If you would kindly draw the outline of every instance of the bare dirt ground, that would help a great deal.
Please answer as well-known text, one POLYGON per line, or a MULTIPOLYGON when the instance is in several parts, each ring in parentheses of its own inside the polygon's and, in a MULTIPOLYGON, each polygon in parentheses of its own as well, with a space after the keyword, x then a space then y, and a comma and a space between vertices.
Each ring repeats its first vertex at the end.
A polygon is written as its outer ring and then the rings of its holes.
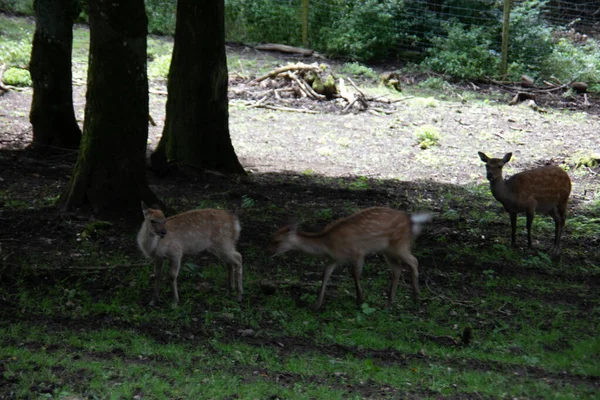
MULTIPOLYGON (((565 100, 559 95, 540 96, 537 101, 543 112, 524 106, 507 106, 507 99, 513 96, 497 87, 480 85, 478 91, 469 91, 470 85, 454 86, 443 101, 433 92, 423 95, 408 84, 404 95, 413 97, 396 104, 397 111, 390 115, 374 115, 366 113, 342 113, 334 107, 303 100, 290 100, 285 106, 325 110, 318 114, 302 114, 248 108, 237 100, 234 88, 246 82, 238 82, 230 86, 230 127, 232 142, 243 165, 250 174, 246 177, 224 177, 216 174, 180 175, 163 178, 150 175, 150 183, 157 194, 178 209, 190 208, 212 198, 225 199, 226 205, 239 212, 244 230, 240 244, 241 250, 266 245, 273 231, 299 208, 329 209, 335 218, 343 216, 352 206, 386 205, 413 210, 428 204, 434 211, 443 209, 442 193, 452 190, 458 197, 468 198, 474 187, 485 187, 484 166, 476 155, 479 150, 496 157, 512 151, 513 159, 505 169, 508 174, 546 163, 562 164, 569 171, 573 184, 569 216, 577 215, 583 207, 600 198, 599 167, 576 167, 580 158, 600 150, 600 97, 590 97, 592 108, 582 109, 580 100, 565 100), (244 196, 264 205, 271 203, 282 207, 268 223, 256 222, 258 216, 243 207, 244 196), (420 148, 415 137, 418 128, 433 126, 441 136, 439 143, 427 149, 420 148), (358 177, 364 177, 366 188, 351 190, 358 177)), ((94 255, 78 251, 75 240, 94 217, 84 213, 60 213, 47 208, 66 186, 76 159, 76 152, 63 152, 41 159, 24 150, 31 141, 31 129, 28 119, 31 90, 6 92, 0 99, 0 216, 5 231, 0 234, 1 256, 8 272, 16 266, 10 263, 22 253, 31 254, 32 262, 67 269, 72 265, 85 265, 94 255)), ((115 229, 130 233, 99 237, 98 244, 108 258, 114 253, 125 253, 135 263, 141 258, 131 240, 135 227, 124 221, 115 223, 115 229)), ((482 239, 460 229, 460 221, 435 223, 424 235, 421 246, 435 243, 438 236, 445 235, 451 240, 461 240, 468 246, 483 246, 482 239)), ((598 380, 567 373, 558 377, 545 371, 489 362, 474 367, 483 370, 508 369, 515 373, 568 383, 598 386, 598 380)), ((339 355, 349 352, 366 357, 365 349, 327 348, 293 338, 279 338, 286 343, 286 351, 316 351, 339 355)), ((149 150, 155 146, 163 129, 165 96, 151 95, 151 115, 158 126, 150 126, 149 150)), ((567 262, 576 262, 583 258, 597 263, 598 238, 590 237, 578 244, 578 255, 567 256, 567 262)), ((585 297, 564 293, 547 297, 547 301, 574 303, 583 315, 593 306, 585 297)), ((96 325, 120 325, 99 315, 96 320, 82 322, 64 321, 46 321, 51 325, 81 329, 96 325)), ((82 120, 85 101, 85 86, 74 86, 74 99, 77 118, 82 120)), ((400 363, 412 356, 395 352, 368 353, 386 363, 400 363)), ((385 388, 369 384, 355 390, 365 397, 377 398, 385 388)), ((169 340, 160 326, 142 326, 135 328, 160 339, 169 340)), ((523 270, 506 264, 505 271, 520 277, 544 272, 540 270, 523 270)), ((103 285, 95 284, 97 293, 111 289, 118 279, 108 273, 103 285)), ((64 278, 63 272, 31 278, 45 284, 64 278)), ((249 277, 268 273, 269 266, 249 265, 249 277)), ((225 336, 239 341, 238 326, 225 324, 225 336)), ((425 266, 445 249, 438 244, 432 255, 422 257, 421 262, 425 266)), ((508 219, 504 225, 490 227, 506 242, 508 219)), ((468 262, 457 260, 451 267, 456 271, 473 269, 468 262)), ((290 384, 301 378, 290 375, 276 378, 290 384)), ((540 247, 549 247, 550 238, 535 238, 540 247)), ((305 228, 319 228, 323 221, 310 221, 305 228)), ((566 233, 563 247, 576 246, 566 233)), ((291 294, 300 305, 304 303, 300 292, 291 294)), ((502 214, 501 206, 494 202, 491 211, 502 214)), ((261 340, 255 345, 278 346, 261 340)), ((599 283, 590 281, 590 294, 599 283)), ((469 394, 459 394, 453 398, 472 398, 469 394)), ((165 90, 159 81, 152 87, 165 90)), ((473 205, 480 210, 491 205, 473 205)), ((420 77, 411 77, 406 80, 413 82, 420 77)), ((16 283, 9 276, 5 282, 16 283)))

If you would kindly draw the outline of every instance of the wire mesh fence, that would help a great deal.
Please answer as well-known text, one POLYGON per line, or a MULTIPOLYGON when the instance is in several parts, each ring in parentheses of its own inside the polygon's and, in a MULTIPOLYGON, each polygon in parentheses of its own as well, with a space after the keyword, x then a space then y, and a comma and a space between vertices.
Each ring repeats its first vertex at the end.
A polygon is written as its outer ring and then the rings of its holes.
MULTIPOLYGON (((395 57, 407 59, 425 54, 435 39, 446 37, 448 23, 459 23, 468 28, 475 27, 489 31, 500 45, 503 28, 503 12, 505 0, 249 0, 226 0, 227 25, 230 39, 246 41, 277 42, 293 45, 302 45, 331 53, 339 52, 352 54, 352 47, 367 43, 373 48, 372 54, 366 54, 366 58, 378 55, 378 48, 392 47, 395 57)), ((600 1, 522 0, 511 0, 510 4, 511 16, 536 8, 541 18, 535 22, 541 26, 559 31, 569 31, 583 35, 597 35, 600 31, 600 1)), ((509 34, 517 35, 521 32, 509 30, 509 34)))

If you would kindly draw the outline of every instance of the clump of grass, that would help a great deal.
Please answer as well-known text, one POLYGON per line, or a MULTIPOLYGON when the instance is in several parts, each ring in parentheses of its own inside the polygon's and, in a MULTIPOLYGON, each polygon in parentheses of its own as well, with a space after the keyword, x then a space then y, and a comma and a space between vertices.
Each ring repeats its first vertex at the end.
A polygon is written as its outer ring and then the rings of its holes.
POLYGON ((32 46, 31 45, 31 40, 27 39, 22 39, 18 41, 7 41, 0 44, 0 59, 5 65, 26 68, 29 64, 32 46))
POLYGON ((157 57, 149 63, 148 70, 148 75, 150 78, 161 79, 167 79, 170 67, 171 61, 171 54, 163 55, 157 57))
POLYGON ((437 145, 441 137, 439 131, 434 127, 430 125, 424 125, 417 128, 415 132, 416 138, 421 149, 426 149, 431 147, 437 145))
POLYGON ((372 68, 368 67, 356 62, 346 63, 341 67, 340 71, 344 73, 350 74, 356 76, 363 76, 367 78, 373 79, 377 79, 377 74, 372 68))
POLYGON ((19 68, 9 68, 4 74, 3 78, 3 82, 9 85, 24 87, 32 86, 32 82, 30 74, 28 70, 19 68))
POLYGON ((417 87, 425 89, 431 89, 440 90, 445 88, 448 84, 445 80, 439 77, 430 77, 424 81, 418 83, 417 87))

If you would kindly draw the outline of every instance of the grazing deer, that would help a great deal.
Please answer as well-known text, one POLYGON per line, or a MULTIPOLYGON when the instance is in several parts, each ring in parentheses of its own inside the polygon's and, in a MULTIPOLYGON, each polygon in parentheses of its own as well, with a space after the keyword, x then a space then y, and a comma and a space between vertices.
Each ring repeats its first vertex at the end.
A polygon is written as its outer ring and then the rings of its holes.
POLYGON ((330 223, 320 232, 314 233, 300 232, 295 225, 283 227, 275 233, 271 246, 276 255, 292 250, 297 250, 310 254, 327 256, 331 261, 325 268, 322 284, 313 310, 318 310, 322 305, 328 280, 338 263, 352 263, 352 274, 356 288, 358 305, 362 304, 365 298, 360 282, 364 258, 368 253, 381 252, 392 269, 390 290, 386 308, 390 307, 394 300, 403 262, 411 266, 413 295, 416 302, 419 298, 418 275, 418 262, 411 252, 412 242, 421 230, 422 224, 431 220, 431 214, 418 214, 410 216, 401 211, 380 207, 373 207, 358 212, 352 215, 330 223))
POLYGON ((535 212, 548 214, 555 220, 555 238, 553 251, 554 255, 560 254, 560 242, 566 219, 567 204, 571 189, 571 182, 567 173, 557 166, 545 166, 515 174, 507 180, 503 180, 502 173, 502 167, 512 158, 512 153, 505 154, 503 158, 490 158, 481 152, 477 153, 486 166, 487 178, 490 182, 492 194, 504 207, 510 216, 511 226, 511 246, 515 248, 516 238, 516 231, 517 213, 526 212, 527 224, 528 247, 531 247, 531 229, 534 218, 535 212))
POLYGON ((238 218, 233 214, 227 211, 215 209, 205 209, 189 211, 166 218, 161 210, 154 208, 148 208, 142 201, 142 208, 144 220, 137 237, 138 245, 146 257, 154 259, 155 263, 154 269, 155 283, 153 299, 149 305, 154 305, 158 300, 161 273, 164 259, 170 261, 170 276, 172 280, 174 306, 179 300, 177 285, 177 280, 183 256, 196 254, 205 250, 215 255, 222 260, 228 263, 229 274, 228 279, 229 288, 233 293, 237 280, 237 301, 241 301, 243 292, 242 283, 242 255, 236 251, 236 244, 240 234, 241 228, 238 218))

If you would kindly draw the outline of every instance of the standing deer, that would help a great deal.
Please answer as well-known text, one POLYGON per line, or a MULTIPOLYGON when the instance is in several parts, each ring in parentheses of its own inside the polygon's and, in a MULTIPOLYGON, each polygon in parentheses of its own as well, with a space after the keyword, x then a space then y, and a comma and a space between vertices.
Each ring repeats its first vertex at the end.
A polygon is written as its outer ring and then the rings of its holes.
POLYGON ((531 247, 531 229, 535 213, 547 213, 555 220, 555 238, 553 251, 554 255, 559 255, 561 250, 560 243, 566 220, 566 214, 567 204, 571 189, 571 182, 567 173, 557 166, 545 166, 517 173, 505 181, 502 176, 502 167, 512 158, 512 153, 505 154, 503 158, 490 158, 481 152, 477 153, 486 166, 487 178, 490 183, 492 194, 504 207, 510 216, 511 226, 511 246, 516 247, 516 231, 517 213, 525 211, 527 220, 527 227, 528 247, 531 247))
POLYGON ((154 269, 155 283, 153 298, 150 305, 154 305, 158 301, 161 273, 164 260, 170 261, 170 276, 172 280, 174 306, 179 300, 177 285, 177 280, 183 256, 196 254, 205 250, 215 255, 222 260, 228 263, 228 280, 229 288, 233 293, 237 280, 237 301, 241 301, 243 292, 242 283, 242 255, 236 251, 236 244, 239 238, 241 228, 238 218, 233 214, 227 211, 215 209, 205 209, 188 211, 171 217, 166 218, 161 210, 154 208, 149 208, 142 202, 144 221, 138 234, 137 241, 139 247, 146 257, 154 259, 155 263, 154 269))
POLYGON ((285 226, 275 233, 271 246, 276 255, 292 250, 297 250, 310 254, 327 256, 330 261, 324 271, 322 284, 313 310, 318 310, 322 305, 328 280, 338 263, 352 263, 352 275, 355 283, 358 305, 362 304, 365 297, 360 282, 364 258, 368 253, 381 252, 392 269, 390 290, 386 308, 390 307, 394 300, 403 262, 409 265, 412 270, 412 279, 413 295, 416 302, 419 298, 418 273, 418 262, 411 252, 411 244, 421 230, 423 224, 431 220, 431 214, 418 214, 410 216, 401 211, 382 207, 373 207, 358 212, 352 215, 330 223, 320 232, 315 233, 299 232, 296 226, 285 226))

